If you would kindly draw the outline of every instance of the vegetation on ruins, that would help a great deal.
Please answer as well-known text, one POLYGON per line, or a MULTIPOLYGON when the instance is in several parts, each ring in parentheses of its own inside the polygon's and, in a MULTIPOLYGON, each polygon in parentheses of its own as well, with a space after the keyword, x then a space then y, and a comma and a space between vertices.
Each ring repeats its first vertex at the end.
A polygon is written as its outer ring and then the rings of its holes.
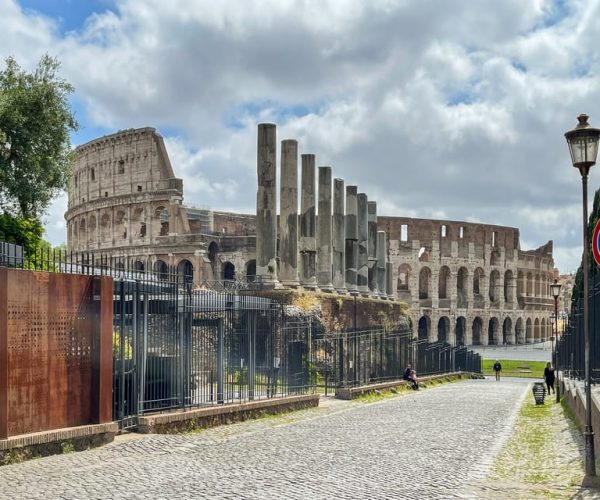
POLYGON ((61 64, 55 59, 46 54, 40 60, 36 69, 31 73, 22 69, 13 58, 7 58, 5 67, 0 73, 0 233, 4 240, 20 244, 27 248, 40 242, 43 231, 39 221, 53 199, 66 188, 70 173, 70 132, 75 131, 78 126, 67 98, 75 89, 57 74, 61 64))

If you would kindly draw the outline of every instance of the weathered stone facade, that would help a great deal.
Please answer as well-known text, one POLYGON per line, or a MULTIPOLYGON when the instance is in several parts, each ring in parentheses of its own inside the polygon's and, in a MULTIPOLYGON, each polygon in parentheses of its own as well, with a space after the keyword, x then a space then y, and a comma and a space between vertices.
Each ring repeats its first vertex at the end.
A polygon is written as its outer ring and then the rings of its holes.
MULTIPOLYGON (((361 213, 357 211, 357 186, 346 186, 345 253, 341 253, 341 230, 335 223, 340 208, 333 208, 333 226, 318 226, 330 236, 340 255, 334 255, 333 267, 345 261, 345 287, 335 272, 335 284, 323 279, 317 282, 318 262, 309 260, 318 249, 314 241, 317 223, 306 219, 304 211, 314 217, 315 192, 306 200, 305 185, 311 184, 307 161, 312 155, 302 155, 302 209, 298 217, 298 262, 288 256, 284 285, 298 287, 293 268, 297 265, 300 287, 318 290, 322 281, 327 289, 407 302, 420 338, 468 344, 491 344, 534 342, 551 336, 550 316, 555 308, 549 286, 553 279, 552 242, 532 251, 520 250, 518 229, 484 224, 382 216, 373 204, 368 215, 366 195, 359 193, 361 213), (367 234, 382 232, 380 240, 388 248, 372 253, 367 234)), ((183 182, 174 175, 162 137, 152 128, 126 130, 94 140, 76 149, 76 163, 69 193, 69 206, 66 214, 69 250, 87 253, 86 259, 109 254, 115 266, 123 265, 165 273, 176 272, 191 278, 197 286, 207 281, 253 277, 256 273, 256 241, 257 221, 255 215, 215 212, 183 206, 183 182)), ((270 215, 269 228, 277 226, 270 215)), ((290 217, 292 208, 286 207, 286 217, 290 217)), ((284 163, 294 162, 287 155, 284 163)), ((342 183, 336 189, 343 192, 342 183)))

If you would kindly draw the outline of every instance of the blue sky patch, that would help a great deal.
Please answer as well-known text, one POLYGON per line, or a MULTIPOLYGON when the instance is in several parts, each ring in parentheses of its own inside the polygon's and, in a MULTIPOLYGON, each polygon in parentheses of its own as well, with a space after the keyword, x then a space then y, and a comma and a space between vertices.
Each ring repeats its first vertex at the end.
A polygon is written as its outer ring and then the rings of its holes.
POLYGON ((18 2, 25 11, 34 11, 56 20, 59 31, 63 35, 68 32, 80 30, 83 26, 86 19, 94 12, 101 13, 107 10, 115 10, 114 0, 20 0, 18 2))

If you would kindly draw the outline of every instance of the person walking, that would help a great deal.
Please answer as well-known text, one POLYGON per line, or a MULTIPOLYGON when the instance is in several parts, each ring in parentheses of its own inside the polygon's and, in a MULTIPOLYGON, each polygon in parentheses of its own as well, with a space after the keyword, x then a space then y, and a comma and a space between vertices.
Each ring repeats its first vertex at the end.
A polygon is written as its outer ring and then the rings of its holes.
POLYGON ((547 388, 548 394, 555 393, 554 383, 555 385, 555 368, 551 366, 551 362, 547 362, 547 364, 544 370, 544 378, 547 388))
POLYGON ((500 374, 502 370, 502 368, 501 364, 497 358, 493 366, 493 370, 495 374, 495 378, 497 382, 498 381, 500 380, 500 374))

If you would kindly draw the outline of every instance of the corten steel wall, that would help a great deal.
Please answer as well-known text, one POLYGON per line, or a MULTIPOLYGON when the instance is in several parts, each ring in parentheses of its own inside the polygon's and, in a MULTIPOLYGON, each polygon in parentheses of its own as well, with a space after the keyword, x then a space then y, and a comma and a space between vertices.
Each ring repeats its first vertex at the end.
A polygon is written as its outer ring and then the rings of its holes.
POLYGON ((108 277, 73 275, 0 268, 0 439, 22 434, 90 424, 110 422, 112 418, 112 278, 108 277))

